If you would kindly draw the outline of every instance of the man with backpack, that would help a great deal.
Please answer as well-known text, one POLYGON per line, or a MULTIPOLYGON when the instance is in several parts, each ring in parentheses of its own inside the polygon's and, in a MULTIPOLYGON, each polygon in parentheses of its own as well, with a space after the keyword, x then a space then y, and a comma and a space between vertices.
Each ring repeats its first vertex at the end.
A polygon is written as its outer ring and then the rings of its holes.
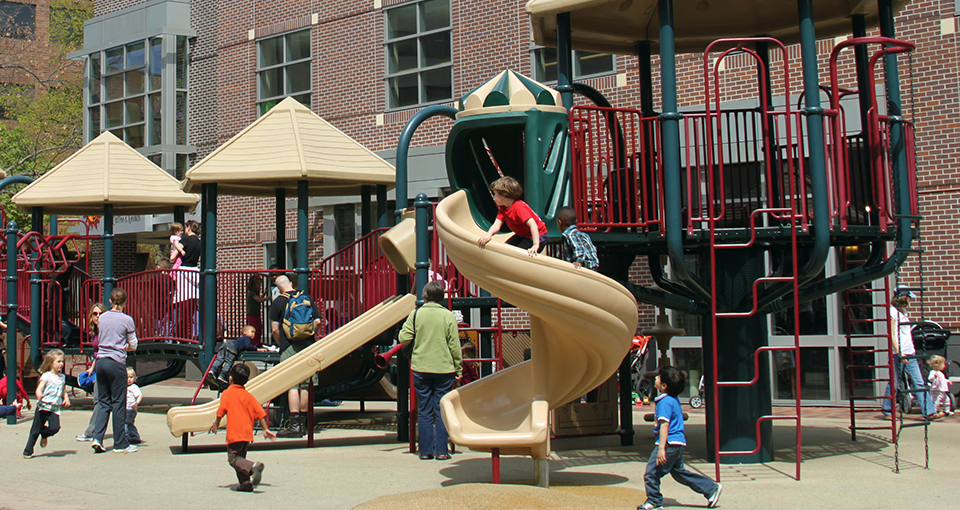
MULTIPOLYGON (((285 276, 279 276, 276 280, 277 287, 280 292, 277 298, 272 301, 269 314, 272 336, 279 346, 281 354, 281 362, 297 356, 314 342, 316 333, 322 325, 322 320, 314 300, 304 292, 295 290, 289 278, 285 276)), ((318 384, 318 378, 315 373, 311 378, 302 382, 288 391, 288 405, 290 412, 290 425, 278 432, 277 436, 282 438, 301 437, 305 434, 306 413, 313 410, 308 410, 308 395, 309 381, 318 384)))

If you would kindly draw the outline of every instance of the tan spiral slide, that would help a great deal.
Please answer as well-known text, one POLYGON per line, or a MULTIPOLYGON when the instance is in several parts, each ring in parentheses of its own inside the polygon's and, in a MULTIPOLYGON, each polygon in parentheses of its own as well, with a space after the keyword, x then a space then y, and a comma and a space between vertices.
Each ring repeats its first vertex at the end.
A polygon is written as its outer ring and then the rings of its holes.
MULTIPOLYGON (((297 355, 267 370, 248 382, 246 388, 262 405, 303 381, 324 368, 331 365, 406 317, 415 307, 415 297, 411 294, 389 298, 321 339, 297 355)), ((219 404, 219 399, 201 405, 176 407, 169 410, 167 416, 168 427, 173 435, 178 437, 185 433, 207 431, 214 420, 219 404)))
POLYGON ((476 241, 484 233, 473 220, 465 192, 460 191, 441 201, 436 210, 436 229, 452 261, 467 278, 492 294, 530 313, 531 326, 531 359, 452 391, 441 400, 442 416, 451 438, 456 444, 482 451, 498 448, 502 454, 529 455, 536 459, 546 459, 550 452, 549 411, 565 404, 595 388, 614 373, 627 353, 637 326, 637 303, 633 295, 618 283, 600 274, 542 254, 531 258, 525 251, 502 243, 508 236, 497 236, 481 250, 476 241))

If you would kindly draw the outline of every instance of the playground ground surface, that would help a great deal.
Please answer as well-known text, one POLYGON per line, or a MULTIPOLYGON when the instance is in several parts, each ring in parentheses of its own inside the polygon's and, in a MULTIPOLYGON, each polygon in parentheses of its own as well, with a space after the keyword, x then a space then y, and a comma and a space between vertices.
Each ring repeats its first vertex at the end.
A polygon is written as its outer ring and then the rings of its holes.
MULTIPOLYGON (((529 458, 503 457, 500 486, 492 484, 490 455, 467 451, 446 462, 421 460, 396 441, 393 403, 368 403, 364 414, 350 401, 337 408, 319 408, 315 449, 306 449, 306 440, 263 441, 259 436, 247 457, 266 463, 262 484, 254 494, 234 492, 237 482, 225 459, 224 432, 191 437, 190 453, 181 454, 181 440, 170 435, 163 412, 168 406, 187 402, 194 389, 177 380, 147 387, 137 425, 146 442, 136 454, 93 453, 89 443, 76 442, 74 437, 83 431, 90 416, 89 398, 73 398, 77 408, 63 412, 61 432, 31 459, 21 458, 33 414, 30 410, 16 426, 0 425, 0 447, 4 480, 0 487, 0 509, 204 508, 327 509, 395 509, 399 508, 476 509, 633 509, 644 501, 643 469, 652 447, 652 429, 642 418, 652 407, 635 407, 635 446, 621 447, 617 436, 555 440, 549 491, 533 486, 534 462, 529 458)), ((864 431, 857 442, 850 441, 846 409, 804 408, 802 481, 794 480, 794 428, 781 421, 775 427, 776 461, 766 464, 721 466, 724 489, 719 508, 753 509, 836 508, 960 507, 960 493, 951 489, 960 477, 960 413, 930 425, 930 470, 924 469, 924 428, 904 429, 900 444, 900 474, 894 473, 894 450, 889 431, 864 431)), ((713 478, 715 465, 704 460, 704 412, 684 409, 689 412, 687 466, 713 478)), ((705 508, 705 499, 667 478, 662 484, 666 508, 705 508)))

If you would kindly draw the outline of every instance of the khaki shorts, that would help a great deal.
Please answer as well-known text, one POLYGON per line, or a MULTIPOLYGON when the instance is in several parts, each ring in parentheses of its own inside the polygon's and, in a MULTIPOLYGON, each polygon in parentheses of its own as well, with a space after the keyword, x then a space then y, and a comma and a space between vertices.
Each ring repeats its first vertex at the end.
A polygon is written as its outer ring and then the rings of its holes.
MULTIPOLYGON (((301 342, 291 342, 287 348, 281 352, 280 358, 281 362, 297 356, 299 352, 314 344, 312 341, 303 341, 301 342)), ((297 385, 297 388, 305 390, 309 388, 309 384, 311 380, 316 387, 319 383, 319 379, 317 373, 313 373, 315 374, 297 385)))

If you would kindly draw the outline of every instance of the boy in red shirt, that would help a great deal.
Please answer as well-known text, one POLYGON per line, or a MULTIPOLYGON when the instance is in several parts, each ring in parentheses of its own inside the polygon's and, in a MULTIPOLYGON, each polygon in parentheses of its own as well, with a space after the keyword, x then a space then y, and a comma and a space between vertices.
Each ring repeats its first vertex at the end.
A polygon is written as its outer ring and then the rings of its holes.
POLYGON ((530 256, 535 256, 545 248, 547 240, 547 228, 545 224, 533 210, 523 201, 518 199, 524 190, 513 177, 504 176, 491 183, 490 189, 494 201, 498 208, 498 213, 495 221, 486 234, 478 239, 479 246, 483 248, 500 229, 504 223, 513 231, 514 235, 507 240, 505 244, 527 249, 530 256))
POLYGON ((210 428, 210 432, 217 433, 222 419, 225 415, 229 415, 227 427, 228 462, 236 471, 239 482, 238 491, 253 492, 254 486, 259 485, 264 467, 263 462, 252 462, 246 459, 248 445, 253 441, 253 427, 255 419, 259 421, 266 439, 275 439, 276 435, 269 430, 265 412, 259 403, 243 386, 249 380, 250 368, 243 364, 233 365, 229 375, 230 386, 222 393, 216 419, 210 428))

